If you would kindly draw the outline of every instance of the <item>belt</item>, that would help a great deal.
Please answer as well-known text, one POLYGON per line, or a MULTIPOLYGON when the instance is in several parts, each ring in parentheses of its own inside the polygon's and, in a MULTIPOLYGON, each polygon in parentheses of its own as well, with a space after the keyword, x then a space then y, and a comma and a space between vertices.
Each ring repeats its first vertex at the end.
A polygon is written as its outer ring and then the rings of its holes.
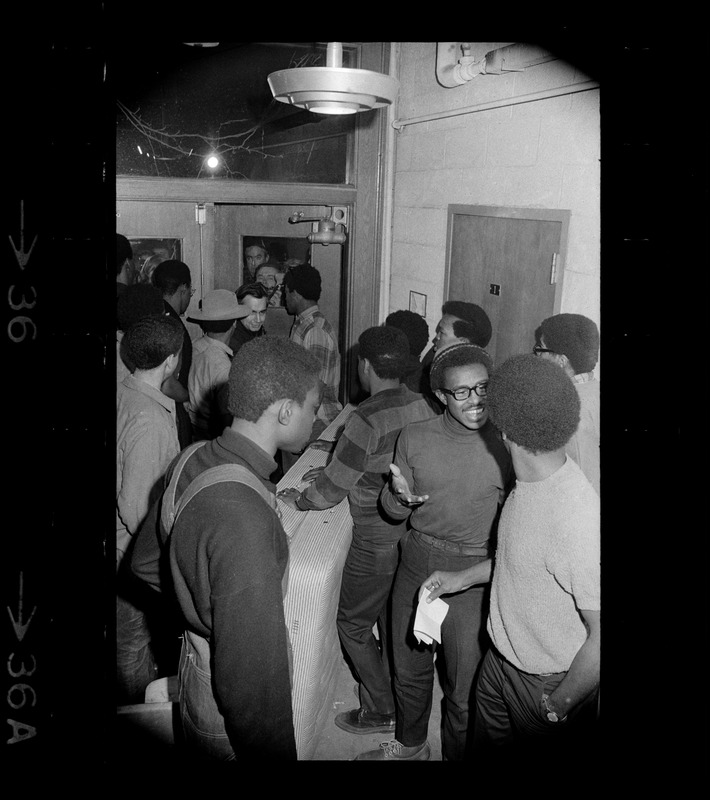
POLYGON ((424 543, 432 547, 461 555, 468 555, 489 556, 489 551, 488 545, 477 545, 461 544, 437 538, 418 531, 413 531, 414 536, 424 543))

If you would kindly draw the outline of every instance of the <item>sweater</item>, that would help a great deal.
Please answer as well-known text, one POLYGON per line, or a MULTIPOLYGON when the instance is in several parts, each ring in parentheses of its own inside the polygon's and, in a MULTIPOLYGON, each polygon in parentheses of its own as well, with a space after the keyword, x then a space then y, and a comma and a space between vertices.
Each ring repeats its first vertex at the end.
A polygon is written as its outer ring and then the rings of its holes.
MULTIPOLYGON (((353 522, 357 526, 381 529, 386 534, 393 529, 392 521, 382 516, 378 502, 380 493, 388 478, 390 465, 394 455, 395 442, 402 428, 408 423, 431 418, 433 413, 420 394, 411 392, 403 383, 397 388, 380 391, 362 401, 349 417, 339 438, 331 460, 314 482, 303 491, 297 506, 305 510, 330 508, 347 496, 353 522)), ((397 527, 397 536, 402 531, 397 527)))
POLYGON ((448 411, 426 421, 411 423, 403 429, 397 442, 394 462, 400 469, 412 492, 417 495, 428 494, 429 498, 418 507, 411 509, 400 504, 387 482, 382 491, 381 499, 385 512, 397 520, 410 516, 410 525, 413 530, 454 543, 485 547, 489 542, 499 505, 503 500, 512 477, 511 458, 499 433, 490 421, 478 430, 470 430, 451 418, 448 411))
MULTIPOLYGON (((212 687, 232 747, 239 760, 250 758, 296 759, 296 751, 292 712, 288 654, 288 638, 283 607, 282 580, 288 564, 288 543, 278 515, 250 487, 234 482, 225 482, 202 489, 183 509, 168 540, 170 571, 177 600, 188 628, 208 640, 212 659, 212 687)), ((221 435, 200 448, 187 460, 177 485, 176 501, 195 477, 210 467, 230 462, 245 465, 273 493, 275 488, 268 478, 276 467, 274 459, 249 439, 226 427, 221 435)), ((157 503, 137 540, 131 563, 132 572, 154 588, 160 588, 160 541, 156 535, 157 503)), ((166 486, 172 472, 174 461, 166 474, 166 486)), ((167 534, 161 530, 163 546, 167 534)))
POLYGON ((488 632, 499 653, 518 669, 531 674, 559 673, 567 671, 574 657, 587 638, 587 631, 578 609, 600 611, 600 499, 577 464, 567 456, 564 465, 545 480, 534 482, 517 481, 503 508, 498 531, 498 543, 492 580, 488 632))

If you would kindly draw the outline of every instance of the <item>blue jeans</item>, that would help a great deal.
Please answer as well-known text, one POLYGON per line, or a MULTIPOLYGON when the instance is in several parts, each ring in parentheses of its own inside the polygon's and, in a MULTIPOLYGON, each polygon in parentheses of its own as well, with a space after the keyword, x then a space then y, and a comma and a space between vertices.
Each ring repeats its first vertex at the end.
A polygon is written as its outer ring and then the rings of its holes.
MULTIPOLYGON (((426 742, 433 695, 434 667, 434 647, 418 643, 412 633, 420 585, 435 570, 458 571, 484 560, 488 556, 460 555, 435 548, 417 539, 414 531, 403 542, 401 561, 394 584, 392 603, 392 636, 395 673, 396 715, 396 739, 406 746, 415 746, 426 742)), ((465 591, 441 598, 450 606, 441 628, 441 644, 434 646, 443 655, 444 669, 442 687, 445 698, 442 737, 442 752, 445 760, 463 760, 465 756, 469 716, 469 706, 476 674, 483 652, 485 608, 486 587, 472 587, 465 591)))
POLYGON ((151 637, 145 613, 122 596, 117 594, 116 611, 116 665, 117 703, 122 704, 143 703, 147 685, 157 678, 157 669, 151 646, 151 637))
POLYGON ((230 743, 226 731, 223 718, 217 707, 212 688, 210 662, 209 643, 203 638, 187 630, 184 635, 178 675, 178 692, 181 722, 186 745, 204 756, 225 761, 235 760, 236 756, 230 743))
POLYGON ((584 736, 591 743, 596 721, 596 692, 571 711, 565 721, 554 723, 547 720, 541 704, 543 694, 551 695, 567 673, 536 675, 523 672, 501 657, 494 647, 490 647, 482 664, 475 695, 475 715, 473 741, 473 756, 485 748, 508 749, 513 752, 522 748, 532 755, 540 748, 547 753, 552 745, 557 748, 561 744, 577 749, 584 736))
POLYGON ((399 558, 399 537, 405 529, 403 525, 393 527, 385 541, 377 540, 377 532, 355 526, 351 545, 344 564, 337 618, 337 626, 342 645, 351 661, 360 683, 360 705, 368 711, 383 714, 394 714, 395 709, 390 662, 389 600, 399 558), (380 638, 379 646, 372 629, 377 622, 380 638))

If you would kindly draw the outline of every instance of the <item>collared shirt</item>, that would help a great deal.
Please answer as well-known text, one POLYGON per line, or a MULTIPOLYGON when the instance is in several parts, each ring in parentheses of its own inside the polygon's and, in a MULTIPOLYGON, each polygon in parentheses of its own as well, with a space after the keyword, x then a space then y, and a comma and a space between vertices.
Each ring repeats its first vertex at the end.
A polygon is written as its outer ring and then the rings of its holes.
POLYGON ((216 339, 204 335, 193 342, 192 363, 188 380, 189 399, 187 408, 196 435, 205 438, 212 438, 211 426, 215 424, 215 415, 226 412, 226 408, 217 395, 228 383, 229 374, 233 352, 228 345, 216 339))
POLYGON ((328 423, 332 422, 342 409, 338 396, 340 377, 340 357, 336 335, 331 325, 318 308, 317 304, 310 307, 296 317, 290 333, 290 339, 304 347, 316 357, 321 365, 320 378, 324 386, 321 404, 317 413, 318 418, 328 423))
POLYGON ((594 376, 594 372, 578 374, 572 377, 580 402, 580 421, 577 429, 565 446, 565 451, 580 467, 598 494, 600 494, 600 385, 594 376))
POLYGON ((581 373, 572 376, 572 381, 576 384, 581 383, 585 383, 594 380, 594 373, 592 370, 591 372, 581 373))
POLYGON ((179 451, 176 423, 175 404, 173 400, 133 375, 128 375, 117 386, 116 510, 117 550, 117 566, 126 550, 132 536, 136 534, 147 513, 150 506, 162 488, 161 479, 171 461, 179 451))

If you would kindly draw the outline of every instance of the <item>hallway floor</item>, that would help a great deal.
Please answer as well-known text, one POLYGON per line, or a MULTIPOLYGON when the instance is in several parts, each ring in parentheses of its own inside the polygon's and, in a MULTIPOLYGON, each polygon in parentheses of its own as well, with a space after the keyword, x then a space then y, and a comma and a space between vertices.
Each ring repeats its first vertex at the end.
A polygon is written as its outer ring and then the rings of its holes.
MULTIPOLYGON (((372 734, 354 734, 341 730, 332 721, 322 734, 312 760, 352 760, 360 753, 378 748, 380 743, 394 739, 393 734, 376 733, 372 734)), ((343 658, 338 679, 332 698, 332 718, 339 713, 357 707, 358 703, 355 693, 356 682, 347 663, 343 658)), ((441 738, 440 734, 442 701, 443 695, 437 677, 435 681, 428 740, 431 750, 431 760, 441 761, 441 738)))

